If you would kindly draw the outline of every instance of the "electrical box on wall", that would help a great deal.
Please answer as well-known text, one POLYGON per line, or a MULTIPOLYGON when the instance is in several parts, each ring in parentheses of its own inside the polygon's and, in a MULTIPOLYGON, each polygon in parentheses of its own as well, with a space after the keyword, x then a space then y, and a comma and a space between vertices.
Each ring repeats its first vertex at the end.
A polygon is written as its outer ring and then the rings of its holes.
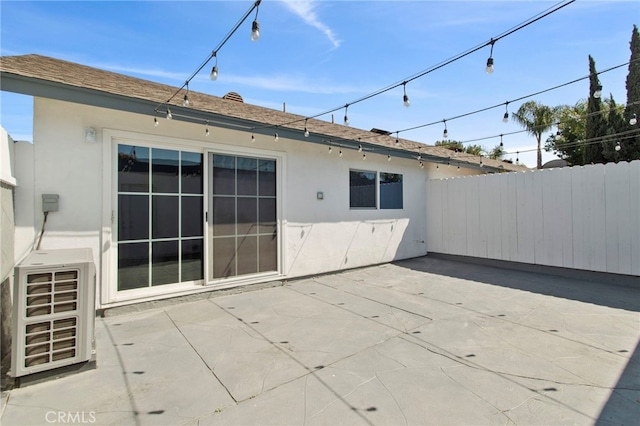
POLYGON ((42 194, 42 206, 43 212, 54 212, 58 211, 58 206, 59 194, 42 194))

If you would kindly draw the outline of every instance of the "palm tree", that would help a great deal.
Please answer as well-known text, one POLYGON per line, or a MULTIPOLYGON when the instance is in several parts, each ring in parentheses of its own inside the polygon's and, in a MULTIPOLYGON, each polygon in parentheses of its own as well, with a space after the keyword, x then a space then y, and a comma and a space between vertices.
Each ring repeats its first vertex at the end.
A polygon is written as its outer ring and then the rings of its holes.
POLYGON ((537 143, 537 168, 541 170, 542 166, 541 143, 542 134, 553 127, 556 116, 556 109, 539 103, 534 101, 528 101, 521 105, 517 112, 513 113, 513 120, 522 126, 531 135, 536 137, 537 143))

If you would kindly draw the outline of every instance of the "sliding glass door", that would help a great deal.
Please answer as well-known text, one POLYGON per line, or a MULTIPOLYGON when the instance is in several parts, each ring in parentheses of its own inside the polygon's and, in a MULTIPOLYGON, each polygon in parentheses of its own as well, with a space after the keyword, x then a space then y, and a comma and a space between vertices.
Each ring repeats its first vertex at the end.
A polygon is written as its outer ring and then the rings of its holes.
POLYGON ((276 271, 278 263, 278 251, 276 185, 276 160, 242 156, 213 154, 209 155, 209 216, 208 220, 211 232, 209 256, 209 278, 213 280, 276 271))

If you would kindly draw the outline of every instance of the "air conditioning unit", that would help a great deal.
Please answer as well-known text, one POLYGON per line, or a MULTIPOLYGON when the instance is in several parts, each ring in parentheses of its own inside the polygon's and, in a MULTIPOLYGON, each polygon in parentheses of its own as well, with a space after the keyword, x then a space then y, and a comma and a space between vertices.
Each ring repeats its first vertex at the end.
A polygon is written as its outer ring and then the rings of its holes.
POLYGON ((12 376, 19 377, 91 360, 95 352, 94 326, 95 322, 95 270, 91 249, 62 249, 58 250, 33 251, 16 268, 13 311, 12 376))

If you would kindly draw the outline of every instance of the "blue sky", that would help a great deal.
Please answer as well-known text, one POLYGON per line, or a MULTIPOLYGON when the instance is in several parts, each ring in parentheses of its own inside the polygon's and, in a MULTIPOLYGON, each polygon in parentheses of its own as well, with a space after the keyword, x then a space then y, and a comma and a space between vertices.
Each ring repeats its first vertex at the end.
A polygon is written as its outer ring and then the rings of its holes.
MULTIPOLYGON (((214 83, 208 79, 209 65, 190 83, 190 89, 220 96, 232 90, 241 94, 246 102, 280 110, 285 101, 288 112, 310 116, 338 107, 416 74, 491 39, 559 2, 555 1, 328 1, 314 0, 296 1, 263 0, 258 13, 262 36, 258 42, 250 42, 251 16, 218 54, 219 78, 214 83)), ((402 87, 349 107, 349 120, 353 127, 394 131, 445 119, 540 91, 588 75, 588 54, 594 57, 598 71, 624 63, 630 58, 629 43, 633 25, 640 25, 640 1, 601 1, 579 0, 557 12, 497 42, 494 47, 495 73, 485 74, 488 47, 407 84, 411 107, 402 106, 402 87)), ((159 82, 179 86, 202 63, 254 1, 109 1, 37 1, 0 1, 0 52, 2 56, 36 53, 159 82)), ((464 141, 521 130, 515 122, 502 123, 504 107, 447 122, 449 138, 464 141)), ((16 139, 32 140, 32 98, 1 92, 1 125, 16 139)), ((530 99, 549 105, 572 104, 588 96, 588 79, 530 99)), ((504 138, 506 150, 529 166, 535 166, 535 152, 523 152, 535 148, 535 139, 523 133, 504 138)), ((612 94, 618 103, 626 103, 626 67, 600 75, 605 95, 612 94)), ((403 133, 399 136, 429 144, 442 138, 443 124, 403 133)), ((478 142, 489 149, 499 143, 499 138, 478 142)), ((337 111, 334 118, 341 123, 344 111, 337 111)), ((525 100, 509 105, 514 112, 525 100)), ((555 157, 549 153, 543 153, 544 162, 555 157)), ((319 118, 331 121, 330 114, 319 118)))

